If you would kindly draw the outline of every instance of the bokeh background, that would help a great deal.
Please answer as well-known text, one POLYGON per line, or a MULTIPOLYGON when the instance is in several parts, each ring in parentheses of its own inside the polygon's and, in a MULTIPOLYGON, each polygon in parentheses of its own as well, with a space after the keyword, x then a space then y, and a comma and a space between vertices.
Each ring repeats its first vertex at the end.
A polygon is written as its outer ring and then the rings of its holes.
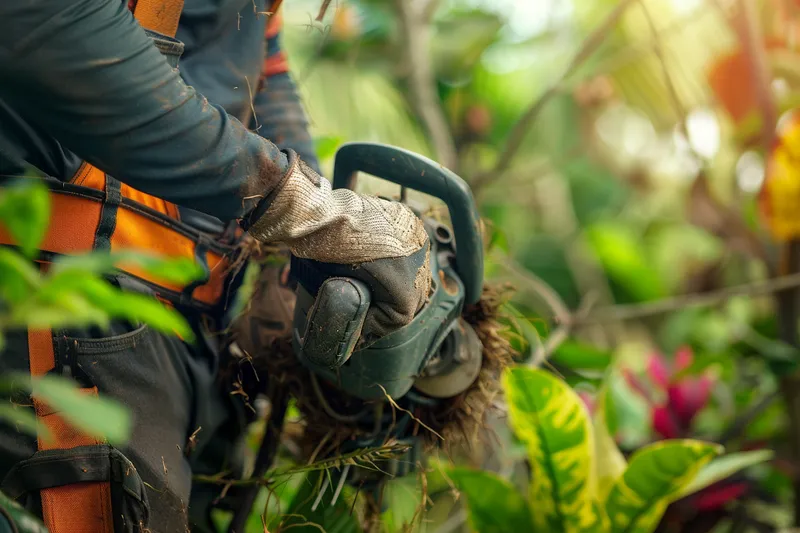
MULTIPOLYGON (((800 95, 800 4, 794 0, 538 0, 334 0, 319 21, 320 0, 285 1, 285 45, 309 114, 324 170, 330 174, 335 149, 343 142, 361 140, 394 144, 435 158, 470 183, 488 227, 487 277, 516 286, 515 304, 536 331, 526 337, 531 357, 543 357, 590 401, 603 374, 613 366, 614 438, 627 453, 657 438, 690 436, 724 443, 731 450, 770 448, 776 457, 725 482, 708 501, 673 504, 662 525, 665 531, 774 531, 794 523, 793 482, 797 475, 790 391, 798 350, 791 336, 781 332, 781 320, 797 325, 788 290, 775 297, 779 288, 792 287, 791 246, 769 230, 762 195, 778 124, 792 128, 792 111, 800 95), (658 408, 682 414, 671 427, 659 419, 658 408), (658 388, 658 364, 669 366, 672 377, 658 388)), ((441 496, 421 530, 456 532, 467 525, 452 520, 460 506, 452 497, 441 496)), ((486 455, 514 453, 502 443, 486 455)), ((365 187, 385 190, 370 180, 365 187)), ((417 492, 411 479, 407 492, 417 492)))
MULTIPOLYGON (((728 478, 703 495, 672 504, 660 527, 665 531, 777 531, 794 523, 799 423, 795 369, 798 356, 794 250, 791 240, 770 230, 769 206, 776 202, 792 213, 795 188, 783 180, 767 194, 774 144, 785 137, 792 155, 793 109, 800 96, 800 2, 793 0, 333 0, 320 21, 320 0, 285 1, 285 46, 308 111, 324 170, 330 175, 335 149, 346 141, 376 141, 397 145, 435 158, 470 183, 487 227, 487 278, 515 285, 514 305, 527 320, 518 335, 522 350, 565 377, 590 405, 604 375, 613 394, 613 436, 626 454, 655 439, 689 436, 724 443, 729 450, 772 449, 773 459, 728 478)), ((446 532, 467 530, 460 502, 444 490, 416 530, 446 532)), ((400 531, 418 507, 420 492, 417 478, 398 483, 395 517, 387 518, 387 529, 400 531)), ((484 449, 496 468, 514 460, 514 444, 503 435, 484 449)), ((367 189, 398 193, 367 180, 367 189)))

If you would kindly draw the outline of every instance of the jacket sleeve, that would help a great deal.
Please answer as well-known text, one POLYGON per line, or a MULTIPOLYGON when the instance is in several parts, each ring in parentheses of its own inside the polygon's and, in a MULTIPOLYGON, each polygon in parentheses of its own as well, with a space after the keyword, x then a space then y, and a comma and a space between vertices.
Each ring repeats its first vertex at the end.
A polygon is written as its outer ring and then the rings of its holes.
POLYGON ((16 111, 84 159, 136 189, 226 220, 243 217, 259 199, 276 187, 289 165, 286 158, 273 143, 252 132, 182 82, 177 70, 171 68, 121 0, 12 0, 0 2, 0 97, 16 111))
POLYGON ((314 144, 309 131, 309 122, 297 86, 292 77, 287 59, 281 44, 281 35, 283 28, 282 12, 279 10, 270 17, 266 27, 264 61, 258 90, 253 103, 256 120, 251 121, 250 128, 283 148, 288 148, 297 152, 301 159, 311 166, 315 171, 320 172, 314 144))

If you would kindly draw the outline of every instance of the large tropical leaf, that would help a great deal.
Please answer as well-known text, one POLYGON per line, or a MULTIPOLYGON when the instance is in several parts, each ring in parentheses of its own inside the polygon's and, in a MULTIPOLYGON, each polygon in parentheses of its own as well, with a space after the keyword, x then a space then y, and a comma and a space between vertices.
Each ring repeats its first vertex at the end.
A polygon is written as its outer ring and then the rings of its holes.
POLYGON ((508 482, 489 472, 475 470, 463 468, 458 468, 447 473, 458 489, 466 496, 469 513, 470 528, 479 533, 498 533, 530 531, 533 529, 530 509, 522 494, 508 482))
POLYGON ((752 451, 729 454, 715 459, 703 467, 691 482, 684 486, 679 492, 678 497, 682 498, 707 487, 730 476, 739 471, 744 469, 770 460, 774 455, 771 450, 756 450, 752 451))
POLYGON ((611 489, 627 467, 626 461, 616 444, 609 430, 608 415, 611 405, 611 396, 607 385, 605 385, 598 395, 593 421, 595 436, 594 442, 595 458, 594 462, 598 485, 598 494, 601 500, 605 499, 611 489))
POLYGON ((669 503, 678 498, 681 490, 694 479, 700 469, 722 451, 722 447, 714 444, 691 440, 671 440, 658 442, 644 447, 634 454, 626 471, 613 487, 607 499, 606 510, 611 522, 612 532, 639 533, 650 533, 655 529, 669 503))
POLYGON ((529 497, 536 531, 556 531, 566 533, 584 531, 601 531, 605 519, 596 499, 596 483, 593 472, 592 459, 594 451, 593 433, 586 408, 577 395, 567 384, 546 371, 522 367, 510 369, 504 376, 504 383, 510 414, 512 427, 517 435, 527 446, 532 473, 532 480, 529 497))

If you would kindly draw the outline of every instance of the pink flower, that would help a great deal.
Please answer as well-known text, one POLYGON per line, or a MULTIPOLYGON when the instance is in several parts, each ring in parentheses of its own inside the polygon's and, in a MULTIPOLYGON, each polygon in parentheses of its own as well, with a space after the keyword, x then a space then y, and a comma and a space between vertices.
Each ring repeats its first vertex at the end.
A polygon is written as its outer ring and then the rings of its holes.
POLYGON ((707 375, 696 377, 688 376, 676 378, 678 373, 690 367, 693 362, 693 354, 689 348, 684 347, 676 351, 671 369, 668 361, 659 354, 651 354, 647 366, 647 375, 653 387, 665 393, 666 402, 657 403, 649 389, 629 369, 623 373, 630 387, 637 392, 650 404, 653 430, 664 438, 678 438, 689 434, 693 419, 706 405, 710 396, 713 380, 707 375))

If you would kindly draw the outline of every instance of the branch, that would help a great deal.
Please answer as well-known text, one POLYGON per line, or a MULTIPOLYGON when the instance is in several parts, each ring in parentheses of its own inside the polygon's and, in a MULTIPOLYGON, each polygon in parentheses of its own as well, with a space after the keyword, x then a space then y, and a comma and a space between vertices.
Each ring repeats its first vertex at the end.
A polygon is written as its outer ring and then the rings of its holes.
POLYGON ((506 144, 499 156, 496 164, 493 168, 476 176, 471 184, 474 191, 485 185, 490 180, 508 169, 512 160, 520 148, 529 129, 544 107, 560 90, 569 76, 589 58, 619 21, 628 8, 637 0, 621 0, 600 25, 585 39, 561 76, 531 105, 514 126, 508 137, 506 144))
POLYGON ((562 324, 570 322, 571 315, 569 309, 556 291, 552 288, 543 280, 517 263, 515 260, 510 257, 503 255, 502 260, 497 262, 497 265, 505 269, 525 284, 530 291, 540 297, 550 308, 555 316, 556 322, 562 324))
POLYGON ((739 0, 738 5, 739 9, 737 31, 748 62, 751 75, 750 79, 755 91, 763 122, 762 127, 762 141, 765 152, 769 152, 772 146, 777 118, 776 104, 772 95, 768 63, 764 46, 764 41, 759 22, 758 9, 754 0, 739 0))
POLYGON ((621 320, 634 320, 684 309, 699 307, 710 307, 726 301, 738 296, 753 296, 780 293, 800 287, 800 273, 796 273, 763 281, 740 285, 708 293, 684 295, 641 304, 621 305, 600 308, 584 319, 575 319, 573 326, 583 326, 621 320))
POLYGON ((591 294, 584 298, 576 312, 564 323, 547 337, 544 343, 540 343, 528 364, 530 366, 537 367, 547 359, 569 336, 575 323, 585 317, 589 312, 594 303, 595 299, 591 294))
POLYGON ((394 6, 398 17, 401 34, 401 47, 404 53, 403 61, 407 71, 411 102, 429 134, 439 163, 456 172, 458 163, 457 152, 447 119, 441 107, 436 89, 436 82, 429 54, 431 37, 430 18, 438 3, 434 0, 430 0, 422 6, 415 0, 394 0, 394 6))

